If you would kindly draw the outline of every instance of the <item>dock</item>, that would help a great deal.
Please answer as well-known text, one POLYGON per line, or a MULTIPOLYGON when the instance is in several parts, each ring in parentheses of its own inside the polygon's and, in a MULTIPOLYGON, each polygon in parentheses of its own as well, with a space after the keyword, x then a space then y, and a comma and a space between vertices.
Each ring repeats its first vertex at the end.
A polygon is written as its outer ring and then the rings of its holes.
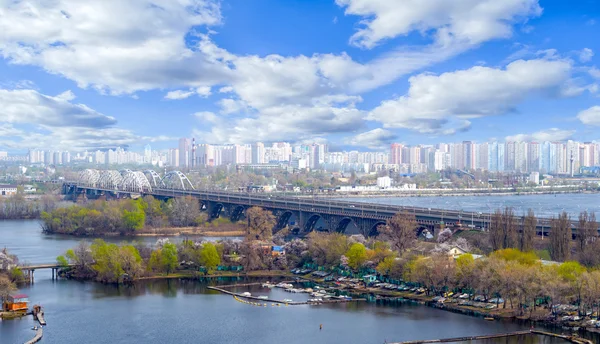
POLYGON ((41 327, 36 330, 36 335, 30 340, 24 343, 27 344, 31 344, 39 342, 42 338, 43 334, 43 330, 42 327, 41 327))
POLYGON ((349 299, 351 300, 344 299, 324 300, 316 302, 310 301, 297 301, 287 302, 279 300, 269 299, 260 298, 255 296, 245 296, 241 294, 233 292, 217 287, 208 286, 208 289, 215 290, 225 294, 231 295, 235 297, 263 302, 267 302, 274 303, 292 305, 311 305, 331 303, 341 303, 352 302, 367 301, 363 298, 349 299))
POLYGON ((32 312, 33 317, 38 321, 40 325, 45 326, 46 324, 45 318, 44 317, 44 313, 41 306, 37 305, 34 305, 32 312))
POLYGON ((34 315, 34 316, 38 321, 40 325, 45 326, 46 326, 46 322, 45 320, 43 311, 34 315))

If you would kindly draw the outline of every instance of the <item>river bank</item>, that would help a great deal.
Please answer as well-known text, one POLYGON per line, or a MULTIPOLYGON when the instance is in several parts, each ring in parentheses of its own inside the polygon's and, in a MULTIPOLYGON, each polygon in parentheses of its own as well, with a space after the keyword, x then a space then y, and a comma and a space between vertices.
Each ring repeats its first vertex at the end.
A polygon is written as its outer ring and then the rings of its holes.
MULTIPOLYGON (((458 298, 448 298, 443 302, 438 302, 436 296, 407 291, 392 291, 379 288, 367 287, 345 289, 333 282, 327 282, 320 278, 316 278, 309 274, 301 276, 296 275, 288 271, 278 270, 260 270, 244 272, 220 271, 206 274, 196 271, 184 271, 168 274, 158 274, 137 278, 130 282, 135 283, 147 281, 176 280, 218 279, 227 278, 258 279, 266 282, 276 278, 282 280, 292 280, 296 283, 309 283, 313 286, 318 286, 357 298, 364 298, 377 303, 412 303, 448 312, 461 314, 477 318, 489 320, 511 320, 551 329, 559 328, 569 333, 588 332, 593 335, 598 335, 600 330, 583 318, 579 320, 565 319, 559 316, 552 316, 547 308, 540 306, 535 311, 521 315, 516 314, 517 309, 504 308, 502 304, 496 304, 493 309, 487 309, 461 304, 458 298)), ((236 283, 225 286, 228 287, 237 287, 236 283)), ((241 283, 239 287, 244 287, 249 284, 241 283)))
POLYGON ((495 191, 491 191, 487 189, 476 189, 462 190, 458 189, 446 190, 432 190, 418 189, 416 190, 388 191, 339 192, 332 194, 319 194, 318 198, 368 198, 421 197, 436 197, 485 196, 514 196, 537 195, 573 194, 599 194, 600 190, 580 190, 576 189, 570 190, 557 190, 531 191, 523 190, 507 191, 503 190, 495 191))

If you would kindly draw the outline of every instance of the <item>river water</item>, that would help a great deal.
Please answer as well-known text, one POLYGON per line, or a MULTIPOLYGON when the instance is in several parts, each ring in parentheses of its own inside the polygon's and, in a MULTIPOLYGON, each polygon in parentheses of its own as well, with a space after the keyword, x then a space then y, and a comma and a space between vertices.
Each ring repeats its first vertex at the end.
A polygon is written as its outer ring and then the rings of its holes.
MULTIPOLYGON (((490 321, 416 305, 406 304, 384 305, 373 302, 367 302, 312 306, 255 307, 235 301, 232 297, 208 290, 206 286, 233 283, 227 279, 203 281, 199 280, 166 280, 142 282, 131 286, 116 286, 66 280, 52 281, 49 271, 35 271, 35 284, 20 290, 29 295, 32 304, 38 303, 44 306, 48 325, 44 330, 44 343, 373 343, 479 335, 527 329, 526 325, 508 321, 490 321)), ((6 247, 25 261, 33 263, 50 263, 58 255, 77 244, 79 238, 41 234, 38 221, 22 221, 0 221, 0 247, 6 247)), ((35 324, 30 316, 21 319, 0 321, 0 344, 21 343, 33 337, 34 332, 29 329, 35 324)), ((255 294, 267 295, 274 299, 306 299, 306 294, 288 294, 279 289, 271 290, 259 287, 238 290, 248 290, 255 294)), ((555 339, 528 336, 509 340, 479 341, 475 343, 563 343, 555 339)), ((154 242, 157 238, 142 238, 147 242, 154 242)))
POLYGON ((527 214, 528 209, 532 209, 539 217, 548 217, 557 216, 560 212, 565 211, 574 219, 583 211, 594 212, 600 217, 600 194, 556 194, 534 195, 524 195, 456 196, 388 197, 356 198, 348 198, 343 200, 378 203, 382 204, 457 210, 488 213, 504 207, 512 207, 517 215, 527 214))

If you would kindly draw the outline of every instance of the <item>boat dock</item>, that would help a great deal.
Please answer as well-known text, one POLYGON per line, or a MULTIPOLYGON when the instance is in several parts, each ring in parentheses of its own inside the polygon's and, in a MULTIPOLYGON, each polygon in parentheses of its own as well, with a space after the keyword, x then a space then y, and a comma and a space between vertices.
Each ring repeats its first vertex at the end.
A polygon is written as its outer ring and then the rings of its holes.
POLYGON ((37 305, 34 305, 32 312, 33 317, 38 321, 40 325, 45 326, 46 324, 45 318, 44 317, 44 313, 41 306, 37 305))
POLYGON ((365 301, 367 300, 362 298, 352 299, 339 299, 316 301, 297 301, 287 302, 279 300, 267 299, 261 298, 254 296, 247 296, 237 293, 233 292, 217 287, 208 287, 208 289, 215 290, 225 294, 231 295, 235 297, 263 302, 268 302, 281 304, 294 305, 312 305, 330 303, 337 303, 352 302, 365 301))
POLYGON ((42 327, 41 327, 36 330, 36 335, 30 340, 24 343, 27 344, 31 344, 39 342, 42 338, 43 334, 43 330, 42 327))

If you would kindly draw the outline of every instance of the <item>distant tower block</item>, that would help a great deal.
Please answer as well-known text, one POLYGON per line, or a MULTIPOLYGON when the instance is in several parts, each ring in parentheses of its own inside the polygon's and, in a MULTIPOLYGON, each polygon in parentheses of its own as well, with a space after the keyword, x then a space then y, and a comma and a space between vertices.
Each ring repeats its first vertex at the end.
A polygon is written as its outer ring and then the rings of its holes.
POLYGON ((570 160, 570 176, 573 177, 574 175, 574 161, 573 154, 571 151, 570 160))

